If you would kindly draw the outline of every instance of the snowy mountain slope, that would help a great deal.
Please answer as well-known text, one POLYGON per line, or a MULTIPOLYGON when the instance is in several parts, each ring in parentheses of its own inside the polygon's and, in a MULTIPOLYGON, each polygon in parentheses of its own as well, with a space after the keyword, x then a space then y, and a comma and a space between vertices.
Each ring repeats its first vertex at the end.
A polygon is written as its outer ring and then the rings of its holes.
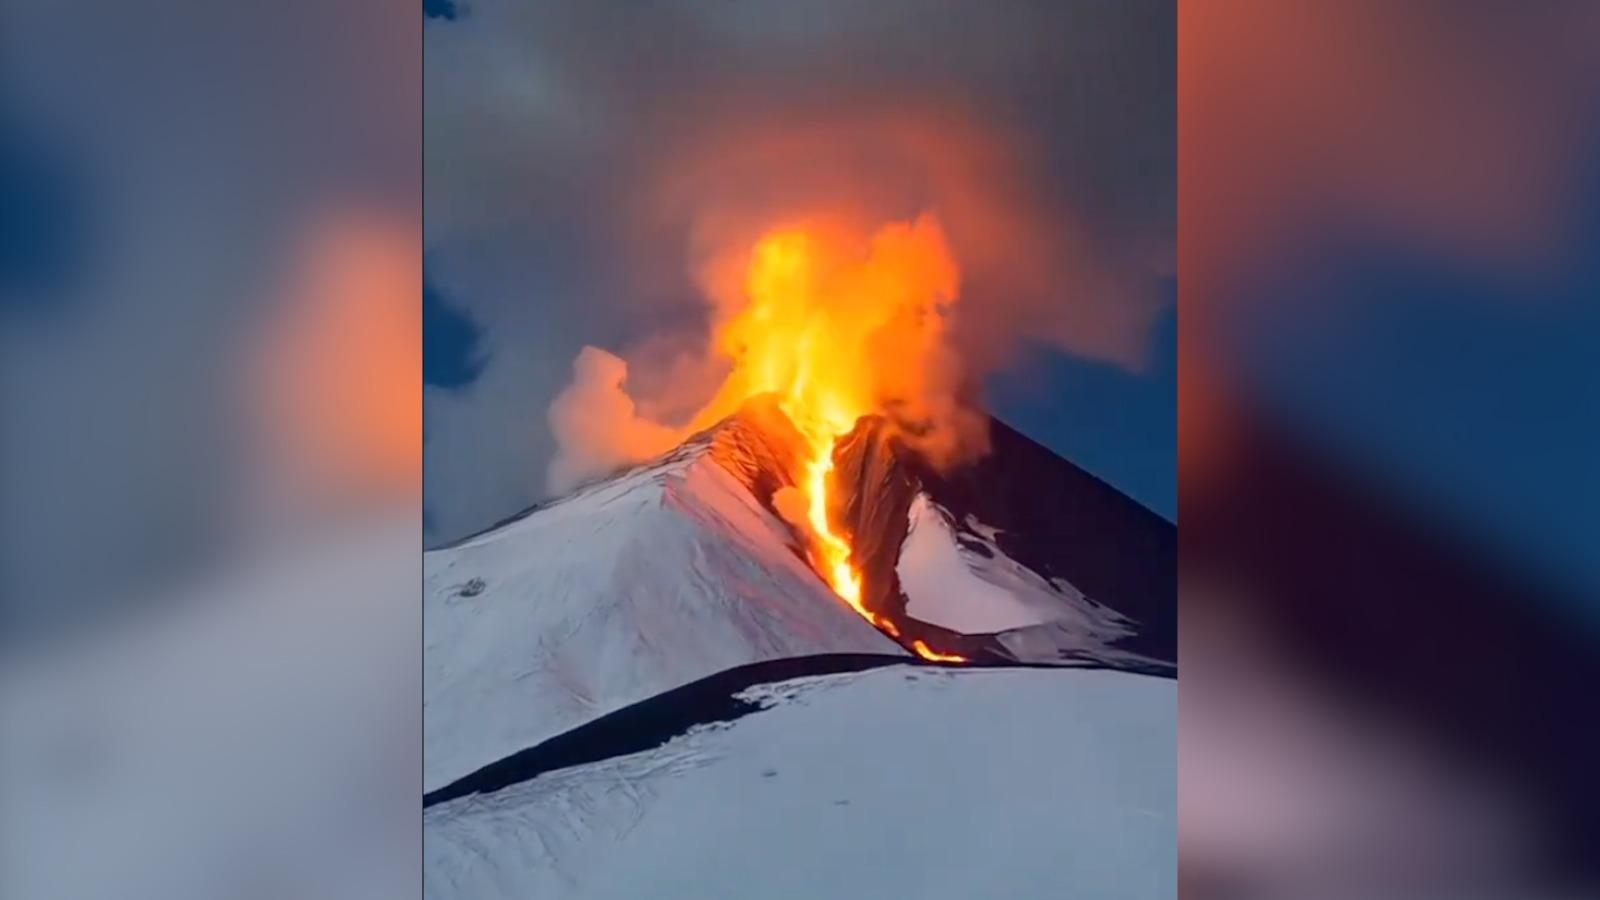
POLYGON ((1047 579, 1008 556, 999 544, 1000 531, 969 516, 959 524, 951 514, 919 491, 911 501, 906 537, 894 570, 905 605, 906 621, 939 628, 966 639, 966 643, 945 638, 940 645, 971 647, 975 636, 983 653, 1028 663, 1087 664, 1169 675, 1172 667, 1166 661, 1124 648, 1121 644, 1138 635, 1138 623, 1088 596, 1062 577, 1047 579))
POLYGON ((424 554, 424 785, 430 791, 474 769, 613 710, 718 671, 758 660, 824 653, 905 653, 834 596, 797 553, 794 535, 769 507, 772 491, 792 482, 796 464, 781 416, 754 406, 660 459, 462 542, 424 554))
POLYGON ((908 512, 908 528, 895 569, 907 601, 906 614, 918 620, 970 634, 994 633, 1070 618, 1087 639, 1111 642, 1133 631, 1132 623, 1112 610, 1096 606, 1061 578, 1051 582, 1007 556, 996 543, 997 532, 969 516, 965 530, 956 524, 951 514, 920 492, 914 497, 908 512))
POLYGON ((740 694, 755 686, 805 677, 859 671, 908 662, 904 656, 880 654, 827 654, 760 661, 723 671, 615 711, 494 762, 423 795, 424 808, 474 794, 489 794, 553 771, 657 748, 699 726, 734 720, 763 708, 759 703, 741 698, 740 694))
POLYGON ((1104 483, 998 421, 990 420, 991 453, 970 464, 941 472, 908 450, 881 422, 868 419, 836 451, 836 468, 849 486, 841 514, 851 533, 866 605, 896 621, 907 637, 923 637, 935 646, 980 661, 1104 666, 1172 675, 1176 666, 1176 528, 1104 483))
POLYGON ((767 708, 728 722, 700 727, 657 748, 542 774, 499 790, 438 803, 424 812, 424 891, 428 898, 573 897, 599 898, 1036 897, 1162 898, 1176 894, 1175 769, 1176 685, 1172 680, 1107 670, 939 668, 908 664, 851 673, 814 676, 746 689, 738 696, 767 708))

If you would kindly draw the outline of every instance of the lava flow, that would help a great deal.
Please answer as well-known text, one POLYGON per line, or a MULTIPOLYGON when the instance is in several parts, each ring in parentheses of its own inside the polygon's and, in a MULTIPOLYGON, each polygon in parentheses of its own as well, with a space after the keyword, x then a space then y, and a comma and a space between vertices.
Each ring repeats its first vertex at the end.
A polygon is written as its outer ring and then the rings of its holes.
MULTIPOLYGON (((729 413, 750 397, 771 392, 808 446, 805 474, 801 486, 780 491, 774 503, 787 519, 812 533, 812 563, 831 588, 856 612, 890 635, 900 637, 894 622, 864 606, 860 576, 852 564, 850 543, 831 525, 829 496, 835 443, 851 431, 860 418, 889 407, 924 404, 930 385, 938 384, 948 306, 955 301, 959 273, 936 218, 926 214, 912 223, 889 223, 869 235, 836 223, 812 222, 767 232, 752 246, 735 283, 724 286, 726 314, 714 331, 717 352, 733 362, 732 370, 699 419, 710 423, 729 413)), ((926 660, 963 663, 964 657, 938 652, 917 640, 911 647, 926 660)))

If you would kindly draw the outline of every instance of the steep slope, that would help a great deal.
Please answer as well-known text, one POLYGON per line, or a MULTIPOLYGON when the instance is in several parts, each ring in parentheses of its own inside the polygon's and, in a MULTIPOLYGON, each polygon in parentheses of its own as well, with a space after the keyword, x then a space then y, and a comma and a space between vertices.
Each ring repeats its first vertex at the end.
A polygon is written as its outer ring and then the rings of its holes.
POLYGON ((425 788, 429 790, 613 710, 718 671, 757 661, 830 653, 903 653, 919 641, 979 664, 1089 665, 1168 675, 1175 673, 1175 528, 1129 499, 997 421, 991 423, 993 451, 981 461, 941 472, 912 453, 878 420, 866 419, 834 453, 839 502, 832 513, 850 537, 866 606, 896 624, 894 640, 878 631, 835 596, 806 562, 801 536, 773 510, 773 494, 802 477, 801 440, 773 402, 759 401, 663 457, 446 548, 425 553, 425 788))
POLYGON ((772 408, 756 404, 663 457, 455 545, 424 554, 424 646, 425 789, 431 790, 479 767, 631 703, 730 667, 767 659, 826 653, 904 653, 902 649, 839 601, 804 562, 792 531, 770 508, 772 492, 794 481, 797 462, 789 424, 772 408))
POLYGON ((760 709, 728 722, 702 726, 652 749, 563 769, 434 805, 424 812, 424 892, 430 899, 579 896, 595 898, 810 897, 1170 897, 1176 893, 1175 770, 1176 684, 1171 680, 1115 671, 949 668, 904 664, 851 673, 814 676, 744 689, 736 697, 760 709))
POLYGON ((848 488, 839 514, 850 534, 867 606, 900 624, 902 633, 979 661, 1103 666, 1168 675, 1176 669, 1176 527, 998 420, 990 420, 991 452, 976 462, 947 471, 937 470, 905 447, 880 420, 865 419, 835 452, 836 470, 848 488))
POLYGON ((589 897, 1172 896, 1175 892, 1175 686, 1175 674, 1174 526, 996 421, 993 454, 974 465, 941 473, 907 450, 882 422, 868 419, 835 449, 830 525, 847 535, 868 610, 882 614, 890 639, 833 593, 807 563, 803 535, 775 512, 773 495, 804 477, 803 443, 776 406, 759 401, 665 456, 425 557, 425 892, 430 898, 589 897), (968 659, 960 666, 933 666, 905 653, 918 640, 968 659))

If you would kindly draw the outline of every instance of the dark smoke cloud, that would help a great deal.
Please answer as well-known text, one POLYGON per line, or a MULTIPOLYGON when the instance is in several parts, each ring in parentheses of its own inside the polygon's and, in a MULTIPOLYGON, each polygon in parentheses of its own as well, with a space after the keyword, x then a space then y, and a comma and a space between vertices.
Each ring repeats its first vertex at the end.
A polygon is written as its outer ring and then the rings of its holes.
POLYGON ((684 405, 664 384, 708 380, 691 361, 703 348, 707 304, 694 280, 694 260, 710 236, 735 232, 772 215, 844 204, 861 216, 909 218, 930 207, 939 213, 964 268, 957 343, 978 376, 1036 343, 1137 370, 1144 362, 1149 329, 1164 302, 1156 278, 1172 271, 1175 25, 1171 3, 872 3, 602 5, 483 2, 426 24, 426 232, 432 280, 488 333, 492 351, 480 381, 461 390, 428 392, 427 501, 437 540, 480 526, 539 494, 554 447, 544 414, 584 344, 624 355, 640 410, 681 414, 684 405))

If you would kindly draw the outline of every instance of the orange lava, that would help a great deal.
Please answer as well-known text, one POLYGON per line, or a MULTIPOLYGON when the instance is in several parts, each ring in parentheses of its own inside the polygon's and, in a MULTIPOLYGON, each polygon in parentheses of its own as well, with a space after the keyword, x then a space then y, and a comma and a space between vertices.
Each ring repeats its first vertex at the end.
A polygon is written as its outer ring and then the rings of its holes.
MULTIPOLYGON (((835 444, 864 416, 883 411, 889 403, 917 402, 930 378, 938 378, 948 308, 956 300, 959 271, 936 217, 925 215, 912 222, 889 223, 869 233, 835 222, 807 222, 768 231, 722 272, 734 281, 721 286, 723 315, 714 328, 715 347, 733 366, 715 397, 697 417, 704 425, 721 419, 753 396, 772 393, 807 445, 808 455, 800 489, 804 496, 804 526, 812 533, 812 565, 845 603, 884 632, 900 637, 894 622, 863 605, 860 573, 853 567, 850 543, 831 523, 829 498, 835 444)), ((963 657, 937 653, 918 640, 912 647, 926 659, 957 662, 963 657)))
POLYGON ((930 661, 963 663, 968 661, 966 657, 955 654, 949 654, 941 653, 932 649, 924 642, 920 640, 913 640, 913 649, 918 655, 930 661))

